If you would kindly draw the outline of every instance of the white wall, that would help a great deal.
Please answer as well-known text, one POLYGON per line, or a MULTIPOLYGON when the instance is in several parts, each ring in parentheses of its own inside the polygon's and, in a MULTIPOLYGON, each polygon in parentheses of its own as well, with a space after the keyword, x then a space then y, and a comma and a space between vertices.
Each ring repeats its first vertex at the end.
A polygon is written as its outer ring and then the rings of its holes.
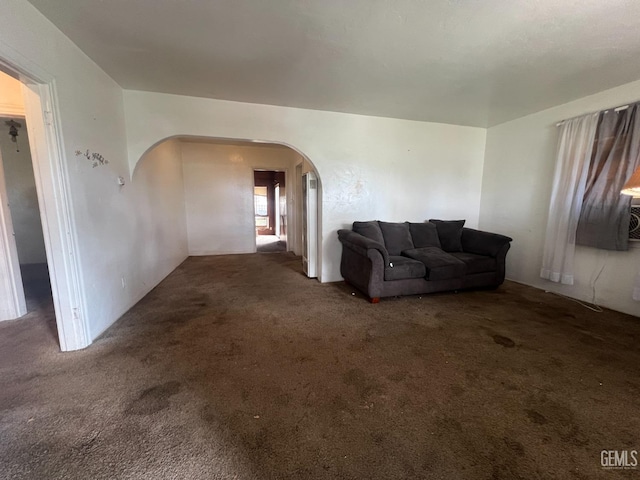
POLYGON ((6 117, 0 117, 0 151, 2 155, 2 165, 4 169, 6 186, 16 243, 20 264, 26 264, 47 263, 46 255, 37 194, 25 120, 18 118, 12 118, 22 125, 17 136, 19 152, 8 133, 8 129, 5 125, 6 117))
POLYGON ((322 258, 321 281, 336 281, 340 279, 339 266, 341 248, 335 231, 349 225, 355 220, 379 219, 388 221, 421 220, 432 218, 466 218, 470 227, 478 224, 486 129, 477 128, 252 104, 134 91, 124 91, 127 126, 129 160, 132 167, 147 149, 164 138, 180 135, 262 140, 285 143, 296 148, 310 159, 320 175, 322 194, 322 258))
POLYGON ((138 266, 132 277, 133 284, 137 289, 137 295, 141 297, 168 275, 172 270, 186 259, 188 255, 186 218, 184 198, 185 198, 181 147, 179 140, 170 140, 159 145, 148 152, 138 164, 133 176, 133 192, 136 215, 134 225, 135 238, 129 249, 136 254, 138 266))
MULTIPOLYGON (((73 215, 77 227, 78 251, 74 253, 78 259, 85 291, 83 305, 90 338, 94 339, 134 304, 186 255, 186 239, 165 244, 158 237, 167 233, 166 228, 156 222, 162 217, 162 194, 175 201, 179 197, 182 186, 179 167, 169 165, 173 159, 150 163, 123 188, 118 187, 117 176, 130 178, 122 94, 122 89, 51 23, 25 0, 0 0, 0 59, 13 59, 23 67, 54 79, 63 154, 63 167, 68 173, 73 215), (87 149, 102 154, 110 164, 95 168, 83 157, 75 156, 74 151, 87 149), (151 194, 154 199, 140 207, 141 199, 151 194), (152 169, 161 164, 162 171, 152 173, 145 168, 152 169), (165 193, 158 194, 158 188, 165 188, 165 193), (175 251, 166 252, 165 247, 175 251)), ((185 227, 177 210, 174 214, 178 231, 185 227)))
POLYGON ((555 161, 557 134, 556 123, 560 120, 638 100, 640 93, 640 81, 628 84, 493 127, 488 130, 484 170, 479 227, 509 235, 515 239, 507 259, 507 277, 513 280, 588 301, 593 301, 593 292, 595 287, 595 300, 598 304, 620 311, 636 315, 640 315, 640 303, 631 300, 633 279, 640 268, 640 247, 637 246, 628 252, 609 252, 583 247, 577 247, 575 262, 575 285, 563 286, 539 278, 555 161))
POLYGON ((295 172, 294 166, 300 156, 294 151, 285 147, 246 146, 183 142, 182 149, 185 194, 184 203, 186 209, 189 251, 189 255, 201 255, 256 252, 253 187, 254 183, 254 169, 287 171, 286 185, 288 202, 292 201, 293 184, 290 180, 295 172))

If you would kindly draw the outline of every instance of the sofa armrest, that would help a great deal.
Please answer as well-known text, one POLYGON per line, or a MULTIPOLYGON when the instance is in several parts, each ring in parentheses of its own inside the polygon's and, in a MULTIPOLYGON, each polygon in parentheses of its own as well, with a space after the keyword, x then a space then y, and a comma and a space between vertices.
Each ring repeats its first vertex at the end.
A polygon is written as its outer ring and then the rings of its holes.
POLYGON ((384 265, 388 266, 390 261, 388 253, 386 249, 382 244, 350 230, 346 229, 338 230, 338 236, 341 243, 346 246, 365 256, 368 256, 368 250, 375 250, 379 251, 383 258, 384 265))
POLYGON ((505 254, 505 256, 512 238, 503 235, 467 228, 463 228, 461 240, 462 246, 464 252, 490 256, 496 258, 500 255, 505 254))

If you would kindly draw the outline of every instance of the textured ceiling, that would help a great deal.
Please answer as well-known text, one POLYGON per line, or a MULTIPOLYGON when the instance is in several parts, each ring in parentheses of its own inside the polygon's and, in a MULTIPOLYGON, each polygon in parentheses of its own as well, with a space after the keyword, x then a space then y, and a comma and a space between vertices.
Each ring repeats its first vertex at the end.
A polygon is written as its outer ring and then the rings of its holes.
POLYGON ((487 127, 640 78, 640 1, 631 0, 267 0, 29 0, 124 88, 250 102, 487 127))

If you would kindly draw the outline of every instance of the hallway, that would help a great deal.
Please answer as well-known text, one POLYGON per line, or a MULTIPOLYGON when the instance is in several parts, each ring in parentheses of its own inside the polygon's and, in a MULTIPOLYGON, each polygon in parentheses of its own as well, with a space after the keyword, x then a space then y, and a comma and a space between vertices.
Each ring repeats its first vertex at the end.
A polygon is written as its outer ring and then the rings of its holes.
POLYGON ((256 235, 256 242, 257 252, 260 253, 285 252, 287 251, 286 241, 280 240, 279 236, 273 235, 256 235))

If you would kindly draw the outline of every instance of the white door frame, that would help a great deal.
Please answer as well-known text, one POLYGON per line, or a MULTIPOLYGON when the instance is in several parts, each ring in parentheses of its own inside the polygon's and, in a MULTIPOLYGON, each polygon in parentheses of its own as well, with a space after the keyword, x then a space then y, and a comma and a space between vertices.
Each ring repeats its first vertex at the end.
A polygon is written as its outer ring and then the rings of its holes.
MULTIPOLYGON (((280 239, 281 224, 280 215, 280 185, 279 183, 274 186, 274 215, 275 219, 274 234, 280 239)), ((286 191, 285 194, 286 196, 286 191)))
POLYGON ((293 184, 295 198, 295 202, 293 205, 293 217, 295 220, 295 228, 293 231, 293 236, 294 240, 292 249, 297 256, 302 256, 302 201, 303 203, 302 194, 302 180, 303 162, 302 162, 295 166, 294 185, 293 184))
POLYGON ((84 286, 78 255, 78 242, 69 184, 69 178, 63 150, 56 91, 54 78, 18 53, 3 47, 0 62, 0 68, 18 78, 22 82, 28 133, 45 243, 60 345, 62 351, 70 351, 84 348, 92 343, 85 317, 86 307, 84 286))

